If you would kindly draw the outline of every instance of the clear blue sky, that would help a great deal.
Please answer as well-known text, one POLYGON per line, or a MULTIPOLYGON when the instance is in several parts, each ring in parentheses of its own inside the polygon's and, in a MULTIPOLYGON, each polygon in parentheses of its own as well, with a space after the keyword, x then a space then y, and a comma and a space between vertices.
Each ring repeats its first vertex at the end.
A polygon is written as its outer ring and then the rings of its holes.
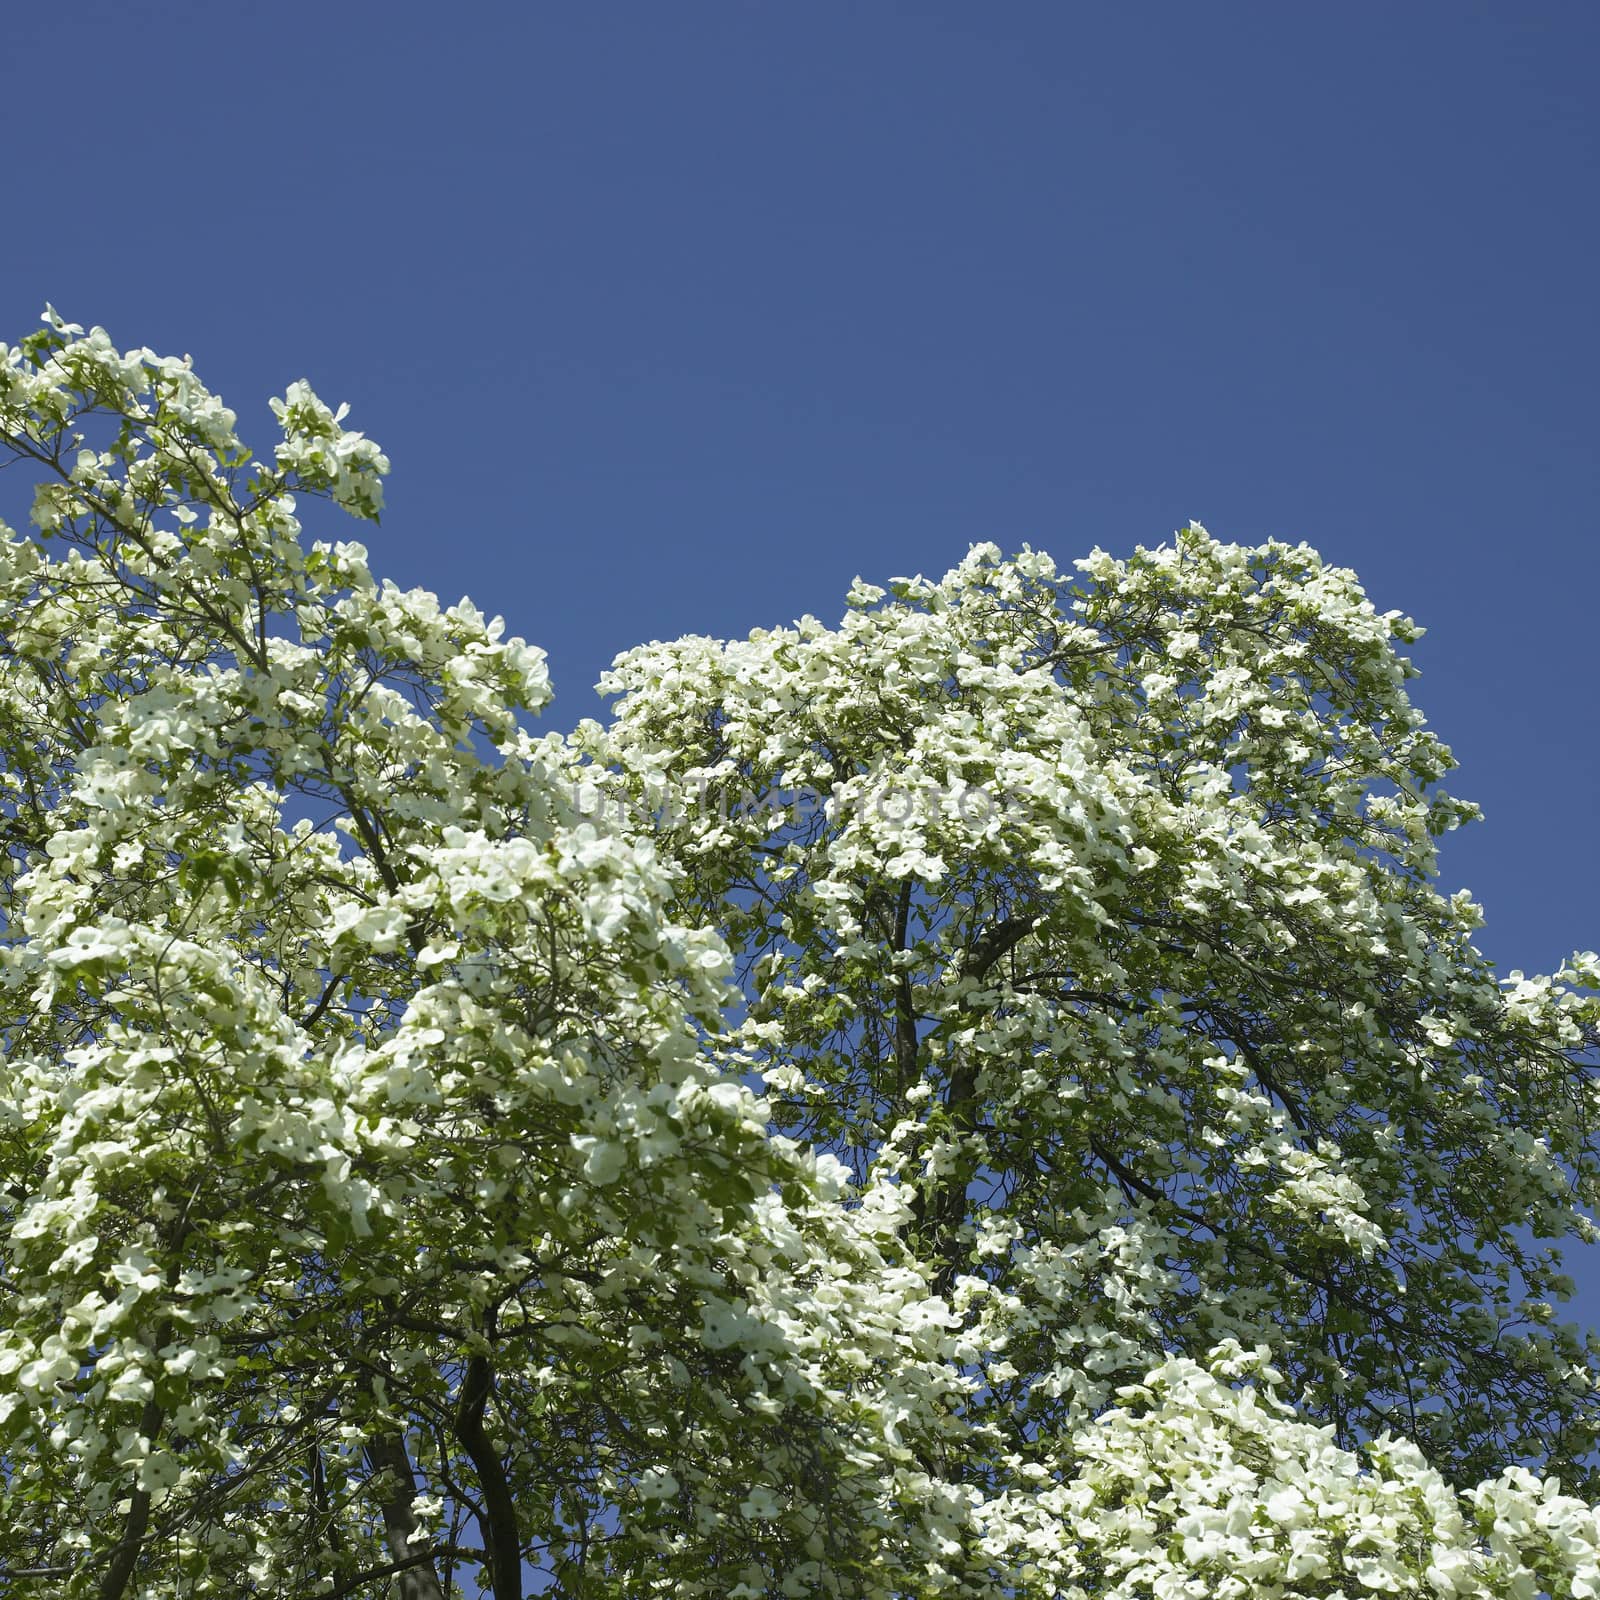
POLYGON ((1600 9, 1576 4, 1141 5, 820 3, 127 5, 9 6, 0 125, 6 140, 0 338, 24 333, 45 301, 125 342, 187 353, 264 437, 264 398, 304 374, 391 452, 390 515, 369 542, 385 574, 479 602, 551 652, 562 725, 596 708, 590 685, 614 652, 640 639, 837 614, 850 577, 944 570, 976 539, 1047 547, 1065 562, 1097 542, 1120 553, 1195 516, 1221 536, 1306 538, 1362 574, 1375 601, 1428 623, 1419 700, 1465 763, 1456 785, 1490 813, 1445 861, 1488 905, 1485 946, 1501 964, 1542 968, 1600 938, 1595 739, 1596 419, 1600 9))

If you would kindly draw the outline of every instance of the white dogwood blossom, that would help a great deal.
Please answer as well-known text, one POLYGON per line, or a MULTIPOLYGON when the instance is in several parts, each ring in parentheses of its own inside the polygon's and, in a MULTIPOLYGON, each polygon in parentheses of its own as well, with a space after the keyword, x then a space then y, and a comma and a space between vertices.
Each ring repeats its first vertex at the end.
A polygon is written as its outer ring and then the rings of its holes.
POLYGON ((684 873, 677 914, 725 934, 745 993, 736 1039, 765 1080, 778 1128, 851 1164, 863 1183, 893 1171, 907 1199, 907 1235, 962 1322, 953 1335, 984 1382, 965 1407, 978 1444, 958 1469, 982 1531, 973 1592, 1055 1595, 1582 1593, 1593 1582, 1597 1344, 1553 1310, 1570 1292, 1561 1243, 1592 1238, 1596 1182, 1596 958, 1582 955, 1554 979, 1498 978, 1471 943, 1479 908, 1435 887, 1435 840, 1476 813, 1438 787, 1454 763, 1406 697, 1413 622, 1374 610, 1353 578, 1302 546, 1232 547, 1194 526, 1124 562, 1097 551, 1063 575, 1045 555, 979 546, 946 578, 853 587, 845 620, 647 646, 621 657, 607 680, 615 715, 581 730, 594 794, 644 822, 684 873), (1520 1543, 1484 1519, 1503 1497, 1534 1510, 1520 1543), (1216 1364, 1234 1349, 1258 1352, 1272 1383, 1216 1364), (1325 1486, 1286 1520, 1288 1487, 1316 1478, 1325 1486))
POLYGON ((1406 623, 1303 548, 1234 549, 1193 528, 1125 563, 1097 553, 1064 579, 1044 556, 979 548, 945 580, 854 585, 845 622, 645 647, 615 665, 616 714, 569 737, 531 730, 551 695, 542 655, 477 610, 375 578, 362 544, 302 534, 302 515, 378 517, 387 460, 302 382, 273 405, 283 442, 256 459, 191 368, 49 314, 41 331, 0 352, 0 439, 32 528, 0 527, 0 1297, 0 1589, 23 1600, 763 1597, 1600 1596, 1593 1348, 1561 1320, 1560 1240, 1591 1235, 1597 959, 1500 983, 1469 943, 1477 908, 1434 888, 1433 841, 1472 812, 1437 789, 1451 762, 1404 697, 1406 623))
POLYGON ((376 580, 358 543, 302 541, 299 508, 325 498, 365 518, 377 513, 384 457, 300 383, 275 408, 286 437, 269 466, 253 461, 187 366, 52 321, 0 358, 0 441, 33 479, 35 536, 0 530, 0 809, 6 840, 0 975, 6 1047, 0 1092, 0 1586, 9 1596, 141 1596, 523 1593, 535 1569, 570 1594, 723 1595, 740 1583, 796 1593, 895 1593, 950 1518, 911 1463, 954 1433, 969 1377, 902 1329, 930 1292, 885 1209, 843 1204, 834 1165, 771 1135, 763 1102, 708 1049, 730 1000, 728 954, 716 932, 673 920, 673 877, 647 838, 599 829, 574 806, 564 743, 522 725, 550 697, 542 656, 475 610, 376 580))

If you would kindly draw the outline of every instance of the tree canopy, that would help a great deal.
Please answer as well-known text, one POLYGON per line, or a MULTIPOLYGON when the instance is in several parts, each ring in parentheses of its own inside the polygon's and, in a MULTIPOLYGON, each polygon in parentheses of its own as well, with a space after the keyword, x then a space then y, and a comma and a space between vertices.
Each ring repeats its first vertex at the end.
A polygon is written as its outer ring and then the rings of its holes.
POLYGON ((1600 1343, 1563 1321, 1563 1246, 1595 1238, 1600 961, 1586 953, 1552 977, 1499 976, 1472 944, 1479 908, 1437 886, 1436 840, 1476 813, 1441 789, 1453 761, 1407 698, 1414 626, 1303 545, 1226 545, 1193 524, 1160 548, 1074 564, 979 546, 947 577, 853 586, 844 620, 640 647, 615 662, 608 719, 536 734, 550 692, 542 655, 473 608, 378 580, 360 543, 303 537, 302 515, 378 518, 386 458, 302 383, 274 404, 282 441, 258 460, 188 365, 49 317, 0 358, 0 440, 33 527, 0 530, 0 997, 0 1587, 20 1597, 768 1597, 1594 1596, 1600 1593, 1600 1343))

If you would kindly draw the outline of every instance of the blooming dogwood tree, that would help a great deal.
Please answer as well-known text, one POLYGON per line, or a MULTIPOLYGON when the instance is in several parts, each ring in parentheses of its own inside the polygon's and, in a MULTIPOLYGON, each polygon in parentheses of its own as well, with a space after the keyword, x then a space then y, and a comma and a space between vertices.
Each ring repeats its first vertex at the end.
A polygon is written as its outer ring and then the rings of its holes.
POLYGON ((0 533, 0 808, 7 844, 0 903, 6 1060, 0 1074, 0 1587, 8 1596, 521 1595, 534 1570, 566 1595, 892 1592, 925 1564, 947 1513, 904 1463, 957 1431, 963 1378, 915 1333, 943 1311, 903 1239, 897 1191, 846 1207, 839 1163, 770 1135, 761 1102, 711 1049, 730 1001, 727 952, 716 932, 672 919, 673 878, 647 839, 602 833, 577 811, 560 738, 533 739, 517 720, 549 698, 542 656, 475 611, 374 581, 359 544, 301 542, 298 500, 376 516, 385 458, 300 384, 275 406, 284 437, 270 462, 254 462, 189 367, 52 320, 0 359, 0 444, 35 478, 34 537, 0 533))
MULTIPOLYGON (((1309 1582, 1494 1593, 1487 1567, 1425 1553, 1458 1516, 1442 1486, 1464 1487, 1535 1468, 1593 1497, 1600 1344, 1561 1321, 1563 1240, 1591 1241, 1597 1188, 1596 957, 1584 954, 1554 979, 1498 978, 1471 943, 1479 908, 1434 886, 1436 838, 1475 813, 1437 787, 1452 759, 1407 700, 1409 619, 1376 613, 1353 578, 1301 546, 1228 546, 1195 527, 1124 562, 1097 551, 1063 576, 1046 556, 980 547, 943 580, 855 586, 845 621, 649 646, 622 657, 604 686, 618 697, 612 723, 582 730, 604 792, 654 820, 661 853, 683 868, 678 915, 722 931, 749 1004, 735 1035, 770 1090, 776 1126, 871 1178, 891 1166, 911 1199, 910 1239, 980 1355, 967 1413, 999 1445, 971 1450, 959 1476, 981 1496, 990 1550, 1022 1535, 1041 1594, 1323 1593, 1309 1582), (1442 1509, 1368 1534, 1356 1508, 1383 1474, 1409 1485, 1401 1503, 1442 1509), (1340 1486, 1284 1488, 1316 1460, 1340 1486)), ((1594 1520, 1563 1500, 1585 1554, 1592 1561, 1594 1520)))
POLYGON ((475 610, 375 580, 362 545, 301 537, 306 510, 376 519, 387 461, 301 383, 274 405, 283 439, 260 461, 188 366, 49 317, 0 359, 0 439, 33 529, 0 528, 0 907, 0 1592, 21 1597, 722 1597, 1600 1595, 1595 1348, 1559 1320, 1562 1240, 1591 1236, 1596 958, 1549 979, 1499 981, 1470 944, 1477 909, 1434 888, 1434 839, 1472 812, 1437 789, 1451 762, 1405 699, 1407 623, 1301 547, 1230 548, 1195 528, 1125 563, 1094 554, 1075 576, 983 546, 943 581, 855 587, 844 623, 646 647, 617 662, 612 720, 537 736, 529 723, 550 698, 542 656, 475 610))

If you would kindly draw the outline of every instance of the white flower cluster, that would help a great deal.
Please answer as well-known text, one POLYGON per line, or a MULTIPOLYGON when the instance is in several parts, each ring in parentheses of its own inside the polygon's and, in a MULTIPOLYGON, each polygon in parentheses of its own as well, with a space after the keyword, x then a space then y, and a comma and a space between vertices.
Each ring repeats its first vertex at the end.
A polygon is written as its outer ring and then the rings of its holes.
POLYGON ((1434 840, 1473 812, 1436 789, 1451 760, 1404 699, 1406 619, 1375 614, 1351 576, 1285 544, 1240 550, 1195 529, 1123 563, 1097 552, 1064 577, 1045 556, 979 547, 945 579, 854 585, 845 621, 647 647, 616 663, 614 717, 565 739, 526 728, 550 696, 542 655, 472 608, 378 581, 361 544, 301 539, 302 506, 377 515, 385 457, 301 383, 274 406, 284 440, 263 464, 189 367, 49 316, 40 332, 0 352, 0 447, 33 478, 32 533, 0 527, 0 1295, 0 1589, 23 1600, 372 1594, 402 1571, 410 1594, 524 1594, 527 1565, 560 1594, 733 1597, 1595 1596, 1600 1590, 1592 1479, 1597 1361, 1553 1309, 1570 1291, 1556 1243, 1592 1232, 1597 959, 1502 985, 1468 943, 1477 908, 1432 887, 1434 840), (836 796, 828 808, 661 813, 652 800, 700 782, 836 796), (871 802, 889 787, 932 799, 904 816, 871 802), (578 801, 585 787, 620 800, 613 823, 578 801))

